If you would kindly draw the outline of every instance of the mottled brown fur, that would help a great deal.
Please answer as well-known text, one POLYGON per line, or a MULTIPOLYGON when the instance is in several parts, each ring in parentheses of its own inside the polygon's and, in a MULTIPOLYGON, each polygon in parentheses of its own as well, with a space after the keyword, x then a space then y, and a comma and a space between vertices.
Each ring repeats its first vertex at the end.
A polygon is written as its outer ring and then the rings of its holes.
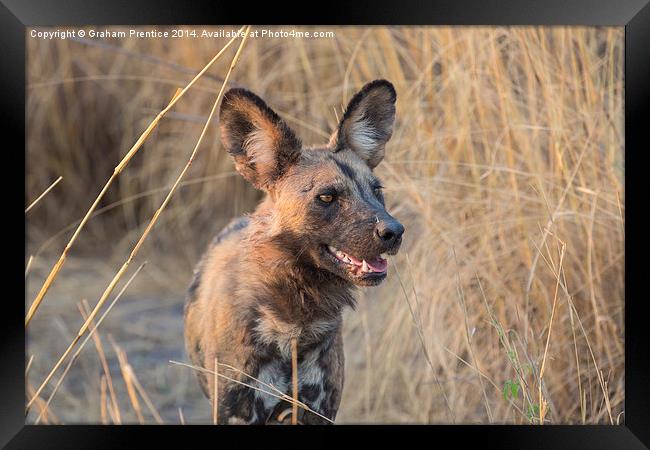
MULTIPOLYGON (((339 406, 343 385, 342 311, 345 306, 354 306, 353 287, 379 284, 386 272, 363 272, 353 265, 341 263, 328 249, 330 245, 363 260, 376 261, 380 253, 394 254, 399 248, 403 226, 386 212, 378 181, 371 171, 383 157, 385 145, 391 134, 394 115, 395 92, 390 83, 381 80, 369 84, 352 99, 340 126, 326 147, 303 148, 289 127, 256 95, 241 89, 231 90, 224 96, 220 119, 223 144, 234 158, 237 170, 255 186, 266 191, 267 196, 252 214, 235 220, 216 237, 197 266, 185 309, 185 330, 187 351, 194 365, 212 370, 217 357, 221 374, 268 391, 268 387, 239 372, 244 372, 291 395, 291 339, 296 337, 298 344, 299 399, 333 421, 339 406)), ((290 405, 235 382, 219 379, 219 423, 268 423, 290 405)), ((199 372, 199 382, 209 399, 214 399, 214 377, 199 372)), ((301 412, 301 423, 327 423, 315 414, 301 412)))

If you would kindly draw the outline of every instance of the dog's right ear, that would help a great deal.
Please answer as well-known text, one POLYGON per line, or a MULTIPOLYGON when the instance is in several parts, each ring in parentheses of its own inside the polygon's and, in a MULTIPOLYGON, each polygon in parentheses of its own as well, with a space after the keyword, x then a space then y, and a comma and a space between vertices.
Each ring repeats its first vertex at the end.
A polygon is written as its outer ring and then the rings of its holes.
POLYGON ((224 96, 220 109, 220 127, 221 139, 224 146, 234 159, 237 171, 257 188, 266 190, 285 173, 289 166, 297 160, 300 154, 301 142, 283 120, 259 97, 246 89, 230 89, 224 96))

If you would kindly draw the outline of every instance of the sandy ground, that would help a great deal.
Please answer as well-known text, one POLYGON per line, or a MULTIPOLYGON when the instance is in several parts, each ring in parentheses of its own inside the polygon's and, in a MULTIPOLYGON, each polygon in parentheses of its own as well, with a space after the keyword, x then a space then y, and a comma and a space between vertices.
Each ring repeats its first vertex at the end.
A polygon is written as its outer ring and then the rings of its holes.
MULTIPOLYGON (((100 333, 124 422, 138 422, 130 402, 112 341, 126 352, 128 360, 141 384, 151 399, 165 423, 179 423, 179 407, 186 422, 203 423, 210 421, 210 406, 200 390, 191 369, 170 365, 169 360, 187 362, 183 339, 183 289, 166 293, 146 294, 147 274, 146 269, 121 298, 100 326, 100 333)), ((26 356, 35 355, 28 379, 34 387, 38 386, 77 332, 83 321, 76 305, 84 295, 92 306, 96 303, 105 284, 101 284, 109 274, 99 275, 97 262, 72 262, 65 270, 65 279, 56 284, 43 303, 29 328, 26 356), (65 289, 75 295, 61 295, 65 289)), ((99 402, 100 378, 103 372, 94 342, 90 340, 66 377, 50 406, 61 423, 101 423, 99 402)), ((154 422, 153 416, 143 402, 143 413, 146 423, 154 422)), ((30 300, 41 277, 35 276, 35 281, 29 284, 30 300)), ((44 393, 49 393, 59 378, 60 370, 44 393)), ((33 411, 28 418, 28 423, 35 419, 33 411)), ((120 288, 118 287, 109 301, 113 299, 120 288)))

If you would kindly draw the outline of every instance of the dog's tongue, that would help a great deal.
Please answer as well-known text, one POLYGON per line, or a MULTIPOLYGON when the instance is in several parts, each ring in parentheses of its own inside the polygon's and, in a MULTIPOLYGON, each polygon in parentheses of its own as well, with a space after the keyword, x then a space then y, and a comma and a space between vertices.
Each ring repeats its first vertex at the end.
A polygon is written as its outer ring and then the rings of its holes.
POLYGON ((371 259, 365 261, 371 269, 376 272, 382 272, 386 271, 388 263, 388 261, 379 257, 371 259))
MULTIPOLYGON (((386 271, 388 263, 387 260, 378 256, 373 258, 365 260, 365 262, 370 269, 375 272, 382 272, 386 271)), ((360 260, 351 255, 347 254, 346 255, 354 265, 359 266, 363 266, 364 260, 360 260)))

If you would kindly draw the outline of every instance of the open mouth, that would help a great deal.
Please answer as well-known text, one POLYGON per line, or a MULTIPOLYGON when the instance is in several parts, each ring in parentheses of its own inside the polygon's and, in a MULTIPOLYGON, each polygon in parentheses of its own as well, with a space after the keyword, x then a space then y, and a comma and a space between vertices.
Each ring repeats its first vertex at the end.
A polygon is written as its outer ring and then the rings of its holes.
POLYGON ((385 275, 387 270, 388 264, 387 256, 385 253, 375 257, 366 259, 359 259, 332 246, 327 246, 328 253, 336 259, 340 263, 344 265, 354 276, 363 276, 372 274, 381 275, 385 275))

